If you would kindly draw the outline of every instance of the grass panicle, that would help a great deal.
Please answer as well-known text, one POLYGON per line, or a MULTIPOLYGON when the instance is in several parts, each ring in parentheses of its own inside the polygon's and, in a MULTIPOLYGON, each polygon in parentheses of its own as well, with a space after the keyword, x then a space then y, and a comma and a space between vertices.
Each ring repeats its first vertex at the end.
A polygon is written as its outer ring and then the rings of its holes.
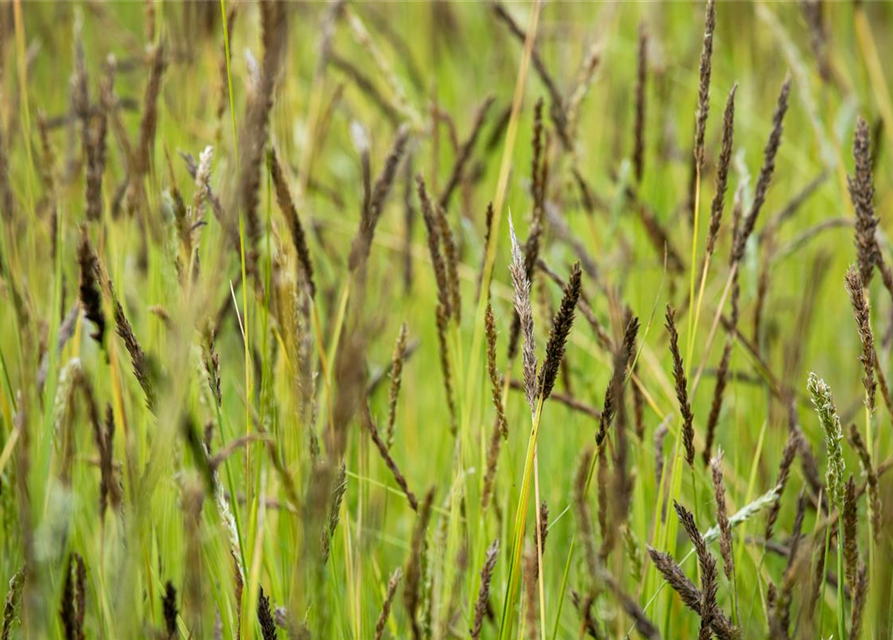
POLYGON ((422 630, 418 616, 418 610, 422 597, 422 582, 424 578, 423 567, 423 555, 427 546, 425 538, 430 518, 434 494, 433 487, 425 496, 417 511, 417 519, 413 534, 409 557, 406 568, 403 597, 403 602, 409 622, 413 638, 419 640, 422 636, 422 630))
POLYGON ((170 640, 176 637, 177 631, 177 618, 178 614, 176 590, 172 582, 168 580, 165 585, 165 590, 162 599, 162 609, 166 638, 170 640))
POLYGON ((859 555, 857 536, 857 498, 855 481, 851 473, 845 485, 842 517, 844 545, 844 559, 845 577, 850 590, 855 589, 858 569, 861 562, 859 555))
POLYGON ((688 385, 682 357, 678 345, 678 333, 675 321, 675 310, 668 304, 666 310, 666 326, 669 336, 670 349, 673 360, 673 372, 675 383, 675 392, 683 420, 682 429, 682 436, 685 449, 685 460, 689 466, 693 466, 695 453, 694 446, 694 439, 693 414, 688 395, 688 385))
POLYGON ((859 274, 864 287, 870 285, 876 266, 881 258, 880 251, 875 234, 879 221, 874 208, 874 189, 870 132, 867 122, 860 116, 856 123, 853 145, 853 155, 855 162, 854 175, 847 178, 849 192, 855 213, 855 242, 859 274))
POLYGON ((480 585, 476 601, 475 601, 473 622, 470 630, 471 638, 477 640, 480 636, 483 626, 483 622, 488 610, 489 604, 489 594, 493 576, 493 572, 498 559, 499 541, 497 538, 487 549, 484 564, 480 573, 480 585))
POLYGON ((713 622, 718 616, 717 592, 718 584, 715 559, 709 551, 704 540, 697 527, 693 515, 677 502, 673 504, 680 522, 682 526, 695 548, 701 575, 701 589, 700 612, 701 621, 699 633, 699 640, 710 640, 713 632, 713 622))
POLYGON ((579 263, 575 263, 571 270, 558 311, 553 319, 551 332, 547 342, 545 357, 539 375, 538 387, 544 400, 549 398, 555 385, 564 355, 567 342, 574 319, 574 312, 581 293, 581 280, 582 274, 579 263))
POLYGON ((524 343, 522 350, 522 365, 526 399, 532 415, 535 411, 536 404, 539 397, 537 382, 537 359, 535 347, 533 312, 531 300, 531 284, 527 274, 525 264, 512 222, 509 216, 509 225, 512 249, 512 259, 509 268, 511 274, 514 293, 513 301, 516 314, 519 320, 520 333, 523 337, 524 343))
POLYGON ((603 409, 600 418, 595 440, 597 447, 602 447, 617 411, 617 407, 621 399, 622 387, 626 379, 627 371, 633 359, 635 352, 635 344, 639 329, 639 319, 633 316, 627 324, 624 334, 623 340, 614 355, 613 370, 612 376, 605 394, 603 409))
POLYGON ((397 485, 401 488, 413 510, 419 512, 419 502, 415 495, 409 488, 407 480, 400 470, 396 462, 388 449, 386 442, 382 439, 376 426, 373 421, 367 404, 365 408, 363 417, 364 425, 385 464, 392 474, 397 485))
POLYGON ((881 503, 879 495, 878 476, 872 461, 871 455, 857 427, 853 423, 849 430, 849 440, 859 457, 862 468, 867 480, 867 488, 869 499, 873 537, 876 543, 880 540, 881 530, 881 503))
POLYGON ((781 505, 781 497, 785 490, 793 463, 801 443, 801 437, 799 433, 792 430, 783 450, 775 485, 777 489, 778 497, 770 507, 764 532, 764 538, 767 542, 772 539, 774 526, 780 513, 781 505))
POLYGON ((866 405, 869 413, 874 414, 876 407, 877 381, 875 380, 876 356, 874 341, 870 320, 870 305, 865 294, 861 277, 856 267, 851 266, 845 277, 845 285, 855 317, 862 350, 860 358, 863 367, 864 375, 862 380, 866 395, 866 405))
POLYGON ((397 407, 402 379, 403 367, 407 349, 408 327, 404 321, 401 325, 393 351, 390 375, 390 383, 388 399, 388 420, 387 424, 385 442, 388 449, 393 446, 397 407))
POLYGON ((734 559, 732 547, 732 539, 731 528, 726 507, 726 490, 723 478, 722 463, 722 452, 720 451, 710 463, 717 517, 717 522, 720 532, 720 551, 723 559, 725 576, 731 580, 734 572, 734 559))
POLYGON ((376 623, 374 640, 381 640, 389 617, 392 604, 398 587, 403 575, 402 569, 398 566, 392 573, 389 578, 386 594, 382 606, 380 614, 376 623))
POLYGON ((711 204, 711 210, 705 252, 706 256, 713 256, 720 229, 728 180, 728 175, 731 162, 734 138, 735 97, 738 85, 734 83, 729 93, 724 111, 721 149, 717 165, 714 194, 711 204))
POLYGON ((634 144, 632 157, 634 176, 637 184, 641 184, 644 174, 645 135, 646 103, 646 87, 648 63, 648 45, 649 35, 644 23, 640 23, 638 31, 638 43, 635 100, 634 129, 634 144))
MULTIPOLYGON (((647 550, 655 567, 664 579, 679 596, 683 603, 703 620, 702 611, 704 597, 701 591, 686 575, 670 554, 661 552, 649 546, 647 550)), ((736 628, 721 610, 716 610, 710 620, 711 630, 719 640, 736 640, 739 636, 736 628)))
POLYGON ((843 438, 843 433, 831 390, 824 381, 818 378, 814 373, 809 373, 807 388, 809 392, 823 431, 828 460, 828 468, 826 474, 826 482, 828 494, 834 507, 842 511, 845 486, 845 474, 846 468, 841 445, 843 438))
POLYGON ((101 289, 103 277, 100 264, 91 244, 86 228, 82 228, 78 248, 78 261, 80 278, 79 283, 79 297, 86 316, 95 326, 95 330, 90 334, 93 339, 104 346, 106 322, 105 314, 103 309, 101 289))
POLYGON ((275 189, 276 199, 279 208, 286 220, 301 271, 307 285, 311 297, 315 297, 316 289, 313 266, 304 228, 300 220, 282 167, 277 153, 273 150, 270 155, 270 169, 272 181, 275 189))
POLYGON ((743 257, 747 243, 753 232, 760 212, 765 202, 775 169, 775 160, 782 141, 784 119, 788 109, 791 84, 791 78, 789 73, 785 79, 778 96, 772 120, 772 127, 769 138, 764 149, 764 157, 754 190, 753 200, 747 213, 743 218, 740 232, 733 253, 733 262, 740 262, 743 257))
POLYGON ((705 10, 704 31, 701 55, 699 65, 699 81, 698 100, 695 121, 695 128, 694 157, 698 174, 702 169, 704 162, 704 153, 706 126, 709 112, 709 93, 712 70, 713 40, 716 23, 715 0, 707 0, 705 10))

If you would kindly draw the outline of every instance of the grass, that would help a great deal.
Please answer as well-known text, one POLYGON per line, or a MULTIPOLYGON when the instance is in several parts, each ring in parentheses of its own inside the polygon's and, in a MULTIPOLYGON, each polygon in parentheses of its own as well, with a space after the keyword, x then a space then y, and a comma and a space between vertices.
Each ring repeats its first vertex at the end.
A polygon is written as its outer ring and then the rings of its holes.
POLYGON ((0 546, 0 638, 452 638, 562 638, 595 637, 887 638, 893 630, 891 546, 890 316, 893 306, 889 65, 891 4, 719 3, 705 85, 704 3, 300 3, 192 2, 24 3, 0 5, 0 546), (703 457, 715 387, 722 396, 714 443, 731 531, 732 579, 716 569, 721 536, 710 468, 703 457), (725 203, 714 252, 707 252, 726 98, 738 83, 725 203), (524 329, 514 362, 507 355, 519 280, 511 277, 510 211, 530 288, 533 334, 524 329), (576 261, 582 265, 582 291, 572 320, 560 302, 576 261), (678 374, 666 330, 653 318, 669 304, 676 310, 678 374), (703 167, 693 161, 697 108, 708 100, 703 167), (787 482, 775 490, 788 438, 801 438, 787 482), (855 479, 856 525, 843 521, 842 485, 855 479), (494 445, 495 396, 504 408, 508 436, 494 445), (457 165, 462 169, 442 219, 436 205, 457 165), (99 261, 95 272, 78 264, 82 233, 99 261), (164 48, 160 91, 149 80, 156 45, 164 48), (810 372, 835 400, 812 406, 810 372), (113 108, 103 107, 109 56, 114 55, 113 108), (422 178, 432 202, 425 225, 415 176, 422 178), (542 147, 535 149, 534 104, 542 97, 542 147), (791 80, 787 113, 775 107, 785 77, 791 80), (819 175, 825 176, 801 203, 796 196, 819 175), (488 348, 496 349, 496 376, 488 375, 488 348), (538 372, 555 365, 555 390, 538 372), (99 166, 99 198, 86 184, 99 166), (85 51, 85 77, 76 68, 78 47, 85 51), (767 512, 779 513, 765 540, 767 512), (486 331, 490 306, 497 332, 486 331))

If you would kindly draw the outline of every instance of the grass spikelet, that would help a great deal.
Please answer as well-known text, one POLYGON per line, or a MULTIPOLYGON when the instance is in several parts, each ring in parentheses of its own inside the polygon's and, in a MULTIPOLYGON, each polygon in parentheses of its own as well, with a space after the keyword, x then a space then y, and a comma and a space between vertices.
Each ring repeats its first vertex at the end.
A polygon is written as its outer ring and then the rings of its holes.
POLYGON ((701 573, 701 590, 700 611, 701 623, 699 633, 699 640, 710 640, 714 621, 717 617, 718 607, 716 600, 718 586, 715 561, 697 527, 693 515, 678 503, 674 501, 674 506, 679 520, 695 548, 701 573))
POLYGON ((417 512, 419 511, 419 503, 415 495, 409 488, 405 477, 400 470, 387 447, 386 443, 382 440, 377 428, 373 422, 367 405, 364 410, 363 422, 368 432, 382 459, 394 477, 395 481, 404 493, 412 509, 417 512))
POLYGON ((258 596, 257 609, 257 615, 261 630, 263 640, 277 640, 277 633, 275 621, 272 614, 272 610, 269 597, 265 595, 262 585, 258 596))
POLYGON ((481 502, 484 509, 488 506, 493 492, 499 455, 501 449, 502 441, 508 439, 508 426, 502 397, 503 391, 502 377, 498 372, 496 360, 496 325, 492 307, 488 300, 485 316, 485 329, 487 344, 487 361, 488 375, 490 382, 492 400, 495 410, 495 417, 487 451, 487 461, 484 479, 481 502))
MULTIPOLYGON (((711 211, 705 250, 706 256, 713 256, 720 229, 728 180, 728 175, 732 154, 734 134, 734 119, 735 97, 738 86, 736 82, 730 90, 725 107, 723 119, 723 131, 720 155, 718 160, 714 194, 711 206, 711 211)), ((713 5, 713 0, 708 4, 713 5)))
POLYGON ((851 590, 855 588, 857 573, 860 562, 857 538, 857 499, 855 482, 851 473, 845 485, 842 519, 843 526, 845 575, 848 586, 851 590))
POLYGON ((810 372, 807 387, 823 430, 828 459, 828 468, 826 474, 826 481, 828 494, 834 506, 841 510, 843 506, 845 467, 841 444, 843 434, 835 403, 830 388, 813 373, 810 372))
POLYGON ((497 338, 495 318, 493 312, 492 305, 488 302, 485 314, 485 329, 487 345, 487 364, 488 374, 491 385, 491 394, 496 414, 497 428, 503 439, 508 439, 508 426, 502 399, 502 377, 498 370, 496 359, 496 342, 497 338))
POLYGON ((856 268, 851 265, 845 277, 845 284, 853 310, 862 349, 860 360, 863 367, 864 375, 862 379, 866 394, 866 405, 870 414, 874 414, 876 407, 876 399, 877 383, 874 375, 876 363, 876 355, 873 335, 870 322, 870 305, 865 295, 862 280, 856 268))
POLYGON ((881 504, 879 495, 878 478, 877 473, 872 463, 871 455, 860 433, 855 425, 850 425, 849 434, 849 440, 859 456, 863 471, 867 478, 867 487, 871 516, 873 538, 877 543, 880 539, 881 531, 881 504))
POLYGON ((413 201, 413 166, 412 157, 410 154, 404 164, 404 178, 403 207, 404 229, 403 264, 403 276, 404 292, 408 294, 412 290, 413 276, 413 230, 415 225, 416 213, 413 201))
POLYGON ((399 583, 403 576, 402 568, 398 567, 392 573, 389 578, 386 596, 383 602, 381 612, 377 621, 375 629, 374 640, 381 640, 389 616, 392 603, 396 594, 399 583))
MULTIPOLYGON (((237 183, 239 212, 245 217, 245 230, 249 245, 246 249, 246 259, 253 269, 255 248, 261 234, 261 223, 258 213, 262 160, 268 136, 270 113, 272 108, 274 90, 287 46, 288 24, 288 8, 286 4, 269 0, 259 2, 263 51, 263 59, 259 84, 249 97, 240 138, 240 171, 237 183)), ((230 235, 238 236, 237 226, 230 221, 230 235)))
POLYGON ((868 568, 863 564, 859 567, 855 582, 850 619, 850 629, 849 640, 859 640, 861 636, 862 622, 864 615, 865 606, 868 599, 868 593, 869 579, 868 568))
POLYGON ((160 94, 162 77, 165 67, 165 53, 163 44, 160 42, 152 47, 149 59, 149 76, 144 93, 142 118, 140 124, 138 143, 134 153, 133 164, 136 179, 146 174, 149 169, 152 149, 155 141, 158 117, 158 99, 160 94))
POLYGON ((106 162, 106 137, 109 113, 115 107, 113 90, 116 68, 115 57, 110 55, 107 60, 105 73, 100 88, 100 105, 95 118, 93 129, 85 137, 89 137, 90 143, 85 152, 87 162, 86 179, 86 200, 87 206, 86 215, 87 219, 95 221, 101 218, 103 210, 102 185, 106 162))
POLYGON ((466 166, 471 157, 474 147, 482 129, 487 115, 495 100, 494 96, 488 96, 477 109, 470 133, 457 152, 451 173, 438 200, 441 208, 448 211, 451 196, 463 179, 466 166))
POLYGON ((311 298, 315 297, 316 289, 313 266, 304 229, 299 217, 285 176, 277 154, 274 150, 270 155, 271 165, 271 176, 275 191, 278 206, 286 220, 302 273, 307 285, 311 298))
POLYGON ((537 361, 534 338, 533 312, 530 295, 530 281, 527 276, 525 265, 512 222, 509 215, 509 225, 512 249, 512 261, 509 268, 511 274, 514 292, 514 307, 520 324, 521 334, 524 340, 522 352, 522 364, 526 398, 532 414, 535 413, 536 404, 539 397, 537 383, 537 361))
MULTIPOLYGON (((540 241, 543 229, 543 219, 545 211, 545 199, 547 176, 547 166, 544 156, 544 127, 542 117, 543 100, 539 98, 534 108, 534 116, 532 140, 531 179, 531 193, 533 200, 532 217, 528 235, 523 248, 523 262, 524 272, 528 281, 533 282, 535 267, 540 252, 540 241)), ((509 335, 508 359, 512 362, 517 354, 518 342, 522 332, 522 320, 517 311, 513 317, 513 321, 509 335)))
POLYGON ((813 618, 816 606, 818 603, 822 593, 822 589, 825 582, 825 574, 826 546, 824 537, 820 537, 816 542, 814 555, 816 556, 813 566, 813 572, 810 580, 808 601, 807 602, 807 612, 809 619, 813 618))
MULTIPOLYGON (((101 474, 100 493, 100 514, 103 515, 110 504, 115 510, 120 506, 121 498, 121 488, 115 473, 113 454, 113 446, 115 427, 114 417, 111 406, 107 406, 104 427, 100 425, 98 415, 90 418, 94 431, 94 437, 100 457, 100 470, 101 474)), ((89 412, 99 411, 95 407, 95 401, 88 400, 89 412)), ((82 383, 85 389, 85 394, 89 398, 93 395, 86 393, 89 383, 85 376, 82 383)))
POLYGON ((19 607, 25 576, 24 567, 15 572, 9 582, 8 589, 3 612, 2 625, 0 628, 0 640, 9 640, 12 627, 14 623, 19 607))
POLYGON ((409 557, 405 572, 406 577, 404 586, 403 601, 406 613, 409 619, 413 638, 419 640, 422 636, 422 630, 418 616, 418 610, 422 595, 421 591, 423 575, 422 558, 426 544, 425 537, 430 517, 434 494, 433 488, 428 491, 417 512, 417 518, 413 534, 409 557))
POLYGON ((733 580, 734 566, 734 559, 732 549, 732 542, 731 527, 726 509, 726 492, 722 470, 722 452, 720 451, 711 461, 711 474, 713 483, 717 517, 717 522, 720 532, 720 551, 723 559, 725 575, 729 580, 733 580))
POLYGON ((209 324, 204 331, 203 340, 203 361, 206 372, 208 376, 208 383, 209 389, 218 407, 222 406, 221 380, 220 373, 219 355, 216 350, 215 345, 215 334, 213 326, 209 324))
POLYGON ((578 262, 573 265, 559 308, 553 320, 551 332, 546 347, 545 357, 539 376, 538 387, 544 400, 550 397, 555 384, 564 354, 568 337, 573 324, 575 308, 581 293, 581 279, 582 273, 578 262))
POLYGON ((395 181, 398 169, 405 152, 409 137, 409 126, 403 125, 397 131, 390 151, 386 159, 381 173, 376 180, 368 189, 368 202, 364 204, 359 231, 351 249, 349 260, 349 268, 354 271, 367 260, 376 228, 381 216, 387 198, 395 181))
POLYGON ((323 564, 327 562, 330 549, 330 542, 334 537, 338 525, 340 521, 340 515, 342 503, 347 490, 346 464, 342 461, 337 475, 331 489, 331 502, 329 506, 329 512, 327 520, 323 551, 323 564))
POLYGON ((580 595, 576 591, 572 590, 571 595, 573 605, 578 612, 581 618, 581 627, 578 634, 581 638, 587 634, 595 640, 601 640, 603 636, 592 614, 592 607, 594 599, 592 595, 588 595, 581 599, 580 595))
POLYGON ((574 503, 587 570, 589 575, 594 579, 598 570, 598 559, 596 553, 591 513, 586 498, 586 489, 590 472, 592 466, 593 454, 592 450, 588 449, 582 454, 574 484, 574 503))
POLYGON ((598 452, 596 475, 598 503, 597 517, 602 540, 599 550, 599 559, 602 563, 606 563, 616 543, 614 524, 611 520, 609 509, 609 502, 613 499, 610 495, 610 469, 606 453, 603 449, 598 452))
POLYGON ((444 389, 449 410, 450 428, 452 433, 457 433, 457 413, 453 380, 453 371, 448 349, 448 329, 449 321, 448 308, 439 303, 436 309, 436 324, 439 348, 440 362, 443 375, 444 389))
POLYGON ((79 286, 79 296, 86 316, 95 326, 95 330, 90 334, 93 339, 104 346, 104 341, 106 321, 102 305, 101 285, 102 280, 100 263, 94 252, 85 228, 82 228, 78 248, 78 260, 80 277, 79 286))
POLYGON ((803 0, 798 3, 810 33, 810 47, 817 64, 820 75, 823 81, 831 83, 834 79, 834 73, 828 57, 827 49, 828 45, 828 33, 822 17, 822 3, 818 0, 803 0))
POLYGON ((635 344, 639 328, 639 318, 632 317, 625 330, 623 340, 614 355, 613 371, 611 380, 605 394, 604 403, 595 440, 597 447, 602 447, 607 436, 608 430, 612 423, 621 397, 622 387, 626 378, 626 374, 635 352, 635 344))
POLYGON ((162 609, 165 625, 165 631, 167 640, 172 640, 176 637, 177 631, 177 617, 178 613, 177 606, 177 597, 176 590, 171 581, 167 580, 165 587, 165 591, 162 600, 162 609))
POLYGON ((634 172, 636 183, 641 183, 644 171, 645 133, 646 88, 648 53, 648 34, 644 23, 640 23, 638 33, 638 44, 637 67, 635 95, 634 138, 634 146, 632 155, 634 172))
POLYGON ((441 207, 436 205, 436 216, 445 259, 447 275, 447 282, 450 299, 450 315, 458 326, 461 318, 461 303, 460 286, 458 274, 458 265, 459 261, 458 250, 452 231, 449 226, 445 210, 441 207))
POLYGON ((743 220, 738 239, 733 254, 733 260, 738 263, 742 258, 748 241, 754 230, 758 216, 762 208, 771 183, 775 167, 775 159, 782 140, 784 118, 787 111, 791 82, 790 73, 785 79, 778 97, 772 121, 772 127, 769 138, 764 149, 764 158, 756 184, 752 204, 743 220))
POLYGON ((715 7, 715 0, 707 0, 705 12, 705 22, 702 49, 699 65, 699 80, 698 103, 696 112, 695 141, 695 149, 694 154, 697 174, 702 170, 704 161, 704 146, 706 127, 709 111, 709 92, 712 69, 713 39, 716 22, 715 7))
MULTIPOLYGON (((667 582, 680 597, 683 603, 692 611, 701 617, 702 613, 703 594, 697 587, 686 575, 670 554, 661 552, 649 546, 647 550, 655 567, 667 582)), ((711 631, 721 640, 735 640, 738 636, 738 631, 721 610, 717 610, 711 621, 711 631)))
POLYGON ((786 486, 794 459, 800 447, 801 441, 801 437, 798 432, 792 430, 783 451, 776 480, 777 498, 771 505, 767 519, 764 535, 764 539, 768 542, 772 538, 773 534, 774 525, 780 512, 780 500, 786 486))
POLYGON ((155 386, 148 359, 137 338, 120 302, 114 295, 112 290, 114 310, 114 317, 117 335, 121 338, 130 356, 133 371, 136 378, 145 393, 148 408, 154 413, 157 399, 155 386))
POLYGON ((671 305, 667 305, 665 326, 669 334, 670 348, 673 360, 673 371, 675 383, 675 393, 680 406, 680 411, 683 419, 682 432, 683 441, 685 448, 685 459, 689 466, 693 466, 695 452, 694 445, 693 415, 689 401, 686 375, 678 345, 678 333, 675 323, 675 312, 671 305))
POLYGON ((86 571, 83 559, 77 554, 71 554, 68 559, 63 586, 61 606, 59 612, 66 640, 84 640, 85 593, 86 571))
MULTIPOLYGON (((845 489, 844 485, 845 467, 841 444, 843 436, 839 418, 830 388, 813 373, 809 373, 807 387, 824 433, 828 462, 826 477, 827 494, 830 498, 831 506, 841 513, 843 512, 845 489)), ((838 518, 837 547, 837 571, 838 575, 837 588, 838 601, 843 602, 844 593, 842 576, 844 572, 844 525, 838 518)), ((839 607, 837 613, 838 637, 846 638, 844 611, 843 607, 839 607)))
POLYGON ((428 246, 438 290, 438 298, 446 316, 449 317, 451 313, 450 309, 452 300, 446 266, 440 247, 441 243, 440 230, 435 210, 428 194, 424 180, 420 174, 416 178, 418 196, 421 203, 421 208, 428 235, 428 246))
POLYGON ((388 401, 388 420, 386 432, 386 445, 389 450, 393 446, 397 406, 402 379, 402 375, 404 360, 406 355, 408 332, 407 324, 404 321, 401 325, 393 351, 390 375, 391 382, 390 383, 388 401))
POLYGON ((483 625, 483 621, 489 606, 489 592, 493 576, 493 572, 498 558, 499 544, 499 540, 495 539, 487 549, 484 564, 480 573, 480 586, 475 604, 473 622, 470 632, 472 640, 477 640, 480 636, 483 625))
POLYGON ((855 213, 855 241, 859 273, 863 286, 868 287, 881 255, 875 235, 879 221, 875 213, 870 132, 868 123, 860 116, 856 123, 853 145, 853 155, 855 162, 855 171, 853 176, 847 178, 848 187, 855 213))

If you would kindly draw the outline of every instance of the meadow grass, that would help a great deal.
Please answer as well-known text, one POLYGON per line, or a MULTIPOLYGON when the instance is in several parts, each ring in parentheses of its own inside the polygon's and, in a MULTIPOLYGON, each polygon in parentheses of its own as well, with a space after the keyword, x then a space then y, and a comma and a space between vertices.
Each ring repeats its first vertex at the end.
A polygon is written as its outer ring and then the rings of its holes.
POLYGON ((0 2, 0 446, 0 640, 11 638, 534 638, 889 638, 893 632, 893 538, 890 361, 893 271, 889 238, 893 126, 888 71, 893 5, 884 3, 358 2, 27 2, 0 2))

